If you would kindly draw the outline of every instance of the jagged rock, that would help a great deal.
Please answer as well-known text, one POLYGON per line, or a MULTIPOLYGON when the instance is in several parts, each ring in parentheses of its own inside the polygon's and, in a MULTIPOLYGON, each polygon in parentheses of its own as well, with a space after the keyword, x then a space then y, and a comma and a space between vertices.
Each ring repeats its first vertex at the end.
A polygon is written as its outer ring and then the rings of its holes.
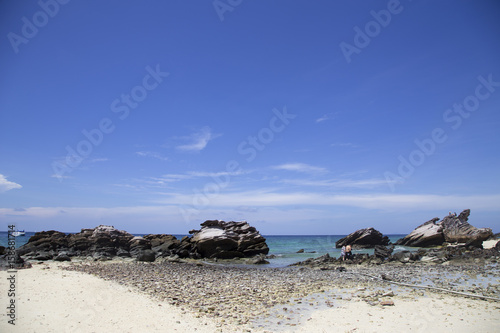
POLYGON ((262 254, 257 256, 256 256, 253 258, 249 259, 246 263, 248 264, 252 264, 256 265, 261 264, 269 264, 269 261, 266 260, 266 256, 262 254))
POLYGON ((472 245, 482 244, 482 242, 492 236, 494 232, 489 228, 476 228, 468 223, 468 218, 471 210, 467 209, 460 213, 458 217, 451 215, 446 216, 441 222, 443 228, 443 232, 446 242, 453 243, 453 242, 462 243, 468 243, 472 245))
POLYGON ((52 230, 46 231, 39 232, 32 236, 25 245, 22 246, 26 249, 20 251, 21 256, 26 253, 33 252, 33 254, 38 251, 46 251, 57 250, 62 248, 66 248, 68 245, 67 234, 57 231, 52 230))
POLYGON ((120 248, 126 248, 128 243, 134 236, 129 233, 125 231, 118 230, 111 226, 100 225, 94 229, 90 238, 91 243, 97 247, 105 248, 107 247, 120 248))
POLYGON ((132 257, 131 256, 130 252, 121 248, 119 248, 116 253, 116 256, 124 258, 128 257, 132 257))
POLYGON ((336 248, 340 248, 343 246, 351 245, 354 248, 373 248, 377 245, 383 245, 385 246, 389 244, 389 238, 373 228, 364 228, 356 231, 341 239, 336 242, 336 248))
POLYGON ((250 257, 261 254, 267 254, 269 250, 264 238, 255 228, 250 226, 247 222, 228 222, 216 220, 208 220, 201 224, 202 228, 198 231, 194 231, 193 235, 189 242, 192 244, 192 249, 202 257, 209 258, 231 259, 233 258, 250 257))
POLYGON ((151 248, 156 252, 163 253, 168 251, 169 253, 171 249, 172 249, 180 245, 180 241, 174 236, 173 235, 159 234, 151 234, 144 236, 144 239, 149 240, 151 244, 151 248))
POLYGON ((394 249, 394 247, 392 247, 388 248, 382 245, 376 245, 374 249, 374 253, 375 257, 376 257, 384 259, 389 257, 392 253, 394 249))
POLYGON ((442 245, 444 241, 443 229, 442 225, 436 223, 440 219, 436 217, 426 222, 419 226, 408 235, 398 240, 394 245, 400 245, 414 247, 426 247, 442 245))
POLYGON ((131 239, 128 244, 130 249, 129 251, 132 256, 137 257, 142 251, 147 250, 151 250, 151 242, 148 240, 140 236, 136 236, 131 239))
POLYGON ((65 252, 69 256, 83 256, 112 257, 116 255, 118 248, 128 252, 128 242, 134 236, 126 232, 118 230, 113 227, 101 225, 93 229, 82 229, 80 233, 67 235, 64 233, 56 231, 44 231, 35 233, 25 244, 18 249, 19 253, 38 260, 49 260, 61 253, 65 252))
POLYGON ((67 235, 57 231, 44 231, 36 233, 27 243, 18 249, 18 253, 37 260, 49 260, 53 258, 57 260, 66 260, 72 256, 87 257, 96 260, 108 260, 114 257, 133 257, 142 261, 154 261, 156 257, 162 257, 177 256, 181 258, 191 258, 195 259, 208 258, 219 258, 252 257, 262 254, 267 254, 269 250, 265 242, 265 238, 261 236, 257 230, 246 222, 228 222, 211 220, 202 224, 202 229, 193 231, 193 237, 184 236, 180 241, 174 236, 163 234, 152 234, 142 237, 136 237, 125 231, 118 230, 111 226, 102 225, 92 229, 82 229, 80 233, 67 235))
POLYGON ((458 217, 454 214, 450 214, 438 223, 439 218, 435 218, 419 226, 409 234, 395 243, 397 245, 420 247, 426 247, 443 245, 444 242, 453 243, 465 243, 469 246, 478 247, 482 247, 482 242, 493 235, 491 228, 476 228, 468 223, 468 218, 471 210, 467 209, 460 213, 458 217))
POLYGON ((402 262, 402 263, 406 263, 410 261, 411 256, 411 252, 406 250, 398 252, 397 252, 392 255, 391 258, 392 260, 396 260, 402 262))

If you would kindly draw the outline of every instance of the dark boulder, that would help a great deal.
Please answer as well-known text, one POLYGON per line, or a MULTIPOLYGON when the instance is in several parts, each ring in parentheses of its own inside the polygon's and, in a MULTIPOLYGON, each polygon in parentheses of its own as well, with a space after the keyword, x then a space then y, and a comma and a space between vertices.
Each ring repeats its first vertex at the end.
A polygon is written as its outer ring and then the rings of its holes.
POLYGON ((176 237, 172 235, 162 234, 150 234, 145 236, 144 235, 144 239, 149 240, 151 244, 151 248, 156 252, 160 253, 169 252, 176 247, 180 246, 180 241, 176 237))
POLYGON ((52 259, 54 257, 51 253, 43 251, 42 252, 38 252, 33 258, 35 260, 44 261, 52 259))
POLYGON ((258 255, 253 258, 249 259, 247 262, 247 264, 252 264, 256 265, 265 264, 269 264, 269 261, 266 260, 266 256, 262 254, 260 255, 258 255))
POLYGON ((38 232, 29 239, 27 243, 22 246, 27 250, 23 251, 21 249, 21 253, 26 253, 40 251, 46 251, 57 250, 63 248, 67 248, 68 244, 67 234, 57 231, 52 230, 46 231, 38 232))
POLYGON ((147 250, 151 250, 151 242, 148 240, 140 236, 136 236, 131 239, 128 244, 130 254, 134 257, 137 257, 142 251, 147 250))
POLYGON ((225 259, 247 257, 251 257, 262 254, 266 255, 269 251, 266 241, 255 228, 250 226, 247 222, 228 222, 216 220, 208 220, 201 224, 202 229, 193 231, 193 235, 190 240, 192 247, 192 252, 198 253, 201 257, 210 258, 221 258, 225 259))
POLYGON ((374 256, 380 258, 384 259, 389 257, 392 254, 394 247, 389 247, 389 248, 382 245, 376 245, 374 249, 374 256))
POLYGON ((136 259, 137 261, 148 262, 154 262, 156 257, 155 258, 155 253, 151 250, 143 250, 138 254, 136 259))
POLYGON ((353 249, 360 248, 373 248, 377 245, 381 245, 386 246, 389 244, 389 238, 373 228, 364 228, 356 231, 341 239, 336 242, 336 248, 341 248, 342 246, 351 245, 353 249))
POLYGON ((412 256, 412 254, 410 251, 406 250, 403 251, 397 252, 393 254, 392 253, 391 260, 395 260, 404 263, 409 263, 412 256))
POLYGON ((49 260, 61 253, 65 251, 68 255, 75 256, 106 257, 115 257, 119 248, 127 252, 129 246, 128 242, 134 237, 127 232, 118 230, 111 226, 106 226, 102 225, 92 229, 82 229, 80 233, 67 235, 64 233, 56 231, 46 231, 38 232, 30 238, 28 242, 19 248, 18 252, 23 255, 39 260, 49 260))

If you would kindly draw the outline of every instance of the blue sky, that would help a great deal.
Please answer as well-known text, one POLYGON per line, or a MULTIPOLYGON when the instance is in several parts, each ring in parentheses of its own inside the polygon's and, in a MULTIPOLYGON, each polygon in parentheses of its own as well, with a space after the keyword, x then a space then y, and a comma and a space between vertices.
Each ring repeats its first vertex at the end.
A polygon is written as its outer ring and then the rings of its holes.
POLYGON ((0 72, 0 217, 4 225, 15 223, 19 229, 75 231, 105 223, 133 233, 185 233, 207 219, 246 220, 264 234, 345 234, 370 225, 385 233, 407 233, 426 220, 470 208, 472 225, 500 230, 500 130, 500 22, 498 1, 227 1, 0 1, 0 72))

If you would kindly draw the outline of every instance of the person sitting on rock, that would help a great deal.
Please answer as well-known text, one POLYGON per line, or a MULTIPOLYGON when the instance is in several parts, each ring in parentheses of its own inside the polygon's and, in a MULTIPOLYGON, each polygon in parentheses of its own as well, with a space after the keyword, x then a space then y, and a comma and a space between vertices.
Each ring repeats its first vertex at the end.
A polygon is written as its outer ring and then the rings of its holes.
POLYGON ((345 261, 347 259, 352 259, 353 256, 351 246, 349 245, 345 246, 343 246, 341 250, 341 256, 343 261, 345 261))

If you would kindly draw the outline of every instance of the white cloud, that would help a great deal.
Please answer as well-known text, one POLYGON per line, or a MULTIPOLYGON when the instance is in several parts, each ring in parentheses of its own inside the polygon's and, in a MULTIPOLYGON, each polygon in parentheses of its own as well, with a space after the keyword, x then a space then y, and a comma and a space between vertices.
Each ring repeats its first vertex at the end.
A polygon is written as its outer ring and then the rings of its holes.
POLYGON ((340 180, 336 179, 317 180, 299 179, 285 179, 280 182, 287 184, 302 186, 330 187, 335 188, 372 188, 382 186, 387 186, 389 182, 385 179, 378 179, 374 178, 372 179, 363 179, 359 180, 345 179, 340 180))
POLYGON ((138 154, 136 155, 143 157, 148 157, 155 158, 160 160, 164 160, 164 161, 168 160, 168 157, 163 156, 161 153, 148 151, 140 151, 135 153, 138 154))
POLYGON ((339 195, 331 195, 322 193, 308 192, 280 193, 271 188, 252 191, 219 193, 215 195, 192 194, 188 195, 184 194, 171 193, 169 197, 160 201, 165 204, 174 204, 193 206, 193 203, 202 203, 202 207, 234 207, 249 206, 253 207, 318 206, 342 206, 382 210, 404 211, 434 209, 439 209, 447 211, 452 207, 467 207, 473 209, 498 210, 498 202, 500 202, 500 195, 481 195, 463 196, 453 195, 447 196, 441 195, 421 194, 417 195, 409 194, 399 195, 395 194, 339 195))
POLYGON ((320 173, 325 173, 329 171, 326 168, 313 166, 303 163, 286 163, 288 164, 284 164, 271 167, 272 168, 278 170, 283 170, 300 172, 305 173, 311 173, 315 174, 320 173))
POLYGON ((15 189, 19 189, 23 187, 19 184, 7 180, 4 175, 0 174, 0 193, 9 191, 10 190, 15 189))
POLYGON ((330 114, 325 114, 319 118, 318 118, 314 121, 317 123, 323 122, 327 120, 334 119, 335 114, 329 113, 330 114))
MULTIPOLYGON (((382 194, 364 195, 333 195, 307 192, 277 193, 274 188, 241 192, 222 192, 209 198, 206 205, 203 200, 195 200, 193 195, 183 195, 172 193, 152 205, 121 207, 28 207, 24 209, 8 208, 0 208, 0 219, 13 221, 27 230, 45 230, 78 231, 82 228, 90 228, 105 223, 134 233, 185 233, 188 229, 197 228, 204 220, 213 218, 228 220, 249 220, 254 225, 259 225, 280 234, 311 232, 309 221, 319 221, 322 230, 331 230, 334 223, 346 222, 355 219, 370 221, 377 220, 379 224, 393 227, 394 221, 388 221, 386 217, 396 214, 407 217, 409 221, 401 220, 397 227, 410 231, 419 223, 436 216, 434 212, 439 209, 444 214, 450 210, 468 208, 475 212, 493 212, 495 217, 499 211, 500 194, 490 195, 411 195, 382 194), (420 220, 412 222, 412 216, 418 216, 420 220), (193 205, 199 201, 201 206, 193 205)), ((345 233, 352 232, 350 223, 348 227, 337 225, 334 232, 345 233)))
POLYGON ((198 152, 202 150, 207 146, 208 142, 221 135, 217 134, 213 134, 211 129, 207 125, 200 130, 186 137, 182 137, 181 139, 189 142, 189 143, 182 145, 177 146, 176 149, 183 151, 192 152, 198 152))

